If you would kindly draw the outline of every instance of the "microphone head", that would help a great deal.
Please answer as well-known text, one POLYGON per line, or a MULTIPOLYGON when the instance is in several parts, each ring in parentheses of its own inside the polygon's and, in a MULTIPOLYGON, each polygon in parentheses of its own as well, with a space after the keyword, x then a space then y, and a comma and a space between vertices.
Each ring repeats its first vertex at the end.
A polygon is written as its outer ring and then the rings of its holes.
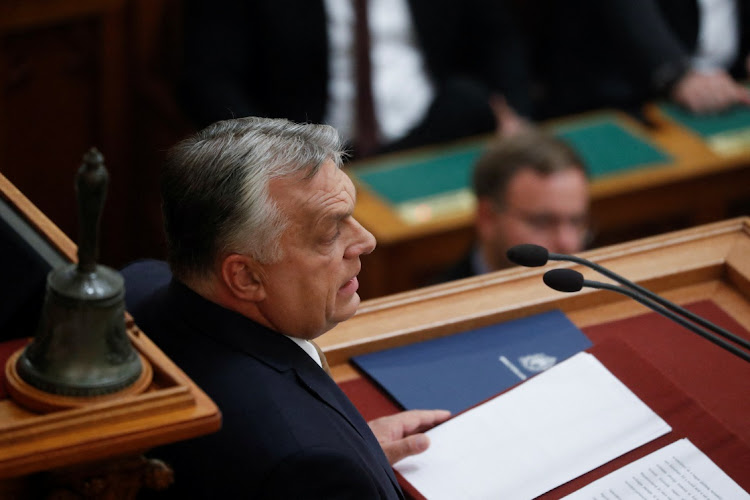
POLYGON ((541 246, 533 244, 521 244, 512 247, 506 251, 506 255, 509 260, 516 264, 527 267, 539 267, 545 265, 548 261, 549 253, 547 249, 541 246))
POLYGON ((543 280, 546 285, 558 291, 565 292, 576 292, 581 290, 583 286, 584 278, 580 272, 570 269, 554 269, 544 273, 543 280))

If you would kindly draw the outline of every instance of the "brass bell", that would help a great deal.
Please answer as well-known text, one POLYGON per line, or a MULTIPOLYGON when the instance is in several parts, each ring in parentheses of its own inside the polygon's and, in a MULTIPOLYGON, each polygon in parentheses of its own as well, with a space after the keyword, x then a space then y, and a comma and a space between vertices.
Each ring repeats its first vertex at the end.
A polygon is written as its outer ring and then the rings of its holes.
POLYGON ((77 172, 76 185, 79 214, 78 262, 62 266, 50 272, 47 278, 45 301, 36 335, 17 360, 16 369, 19 376, 27 383, 45 392, 67 396, 91 397, 112 393, 128 387, 138 379, 142 369, 141 362, 126 333, 124 313, 124 280, 118 271, 96 263, 98 251, 98 229, 108 181, 108 174, 103 164, 103 157, 95 148, 84 154, 83 163, 77 172))

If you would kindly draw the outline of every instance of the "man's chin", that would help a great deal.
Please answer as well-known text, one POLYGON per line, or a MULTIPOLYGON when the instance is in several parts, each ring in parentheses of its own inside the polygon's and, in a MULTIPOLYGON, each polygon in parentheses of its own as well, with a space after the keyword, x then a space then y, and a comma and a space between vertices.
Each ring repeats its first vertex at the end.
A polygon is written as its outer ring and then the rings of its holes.
POLYGON ((356 293, 354 293, 339 302, 337 309, 332 318, 332 320, 338 323, 348 320, 355 314, 361 301, 360 296, 356 293))

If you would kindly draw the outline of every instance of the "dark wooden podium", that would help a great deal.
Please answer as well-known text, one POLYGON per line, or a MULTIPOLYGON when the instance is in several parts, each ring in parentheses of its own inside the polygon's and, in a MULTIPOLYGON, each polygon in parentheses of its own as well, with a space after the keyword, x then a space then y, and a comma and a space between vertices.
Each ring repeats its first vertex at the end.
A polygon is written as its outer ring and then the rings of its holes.
MULTIPOLYGON (((79 404, 48 412, 32 411, 22 398, 12 397, 14 391, 0 390, 0 498, 39 498, 54 493, 60 498, 132 498, 141 487, 168 480, 169 469, 160 476, 160 464, 145 459, 141 454, 156 446, 216 431, 220 426, 220 412, 214 403, 138 329, 130 317, 126 317, 126 325, 129 338, 151 372, 147 386, 138 390, 93 398, 81 398, 79 404)), ((23 196, 4 176, 0 175, 0 200, 7 216, 9 211, 23 230, 40 239, 35 244, 65 260, 72 261, 76 258, 76 247, 68 238, 23 196)), ((0 387, 9 388, 12 366, 8 362, 28 340, 19 338, 0 343, 0 359, 5 370, 0 387)), ((50 403, 55 404, 55 397, 49 396, 50 403)))

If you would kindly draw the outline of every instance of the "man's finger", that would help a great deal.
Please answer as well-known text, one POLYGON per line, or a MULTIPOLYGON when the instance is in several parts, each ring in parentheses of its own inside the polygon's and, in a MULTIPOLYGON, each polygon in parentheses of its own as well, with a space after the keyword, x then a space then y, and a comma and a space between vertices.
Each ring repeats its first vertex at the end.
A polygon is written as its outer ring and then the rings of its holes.
POLYGON ((397 462, 409 456, 421 453, 429 447, 429 438, 424 434, 416 434, 388 443, 381 443, 389 464, 393 465, 397 462))
POLYGON ((402 421, 404 428, 405 434, 409 434, 416 431, 425 430, 445 421, 450 417, 451 413, 446 410, 411 410, 404 413, 404 420, 402 421))

